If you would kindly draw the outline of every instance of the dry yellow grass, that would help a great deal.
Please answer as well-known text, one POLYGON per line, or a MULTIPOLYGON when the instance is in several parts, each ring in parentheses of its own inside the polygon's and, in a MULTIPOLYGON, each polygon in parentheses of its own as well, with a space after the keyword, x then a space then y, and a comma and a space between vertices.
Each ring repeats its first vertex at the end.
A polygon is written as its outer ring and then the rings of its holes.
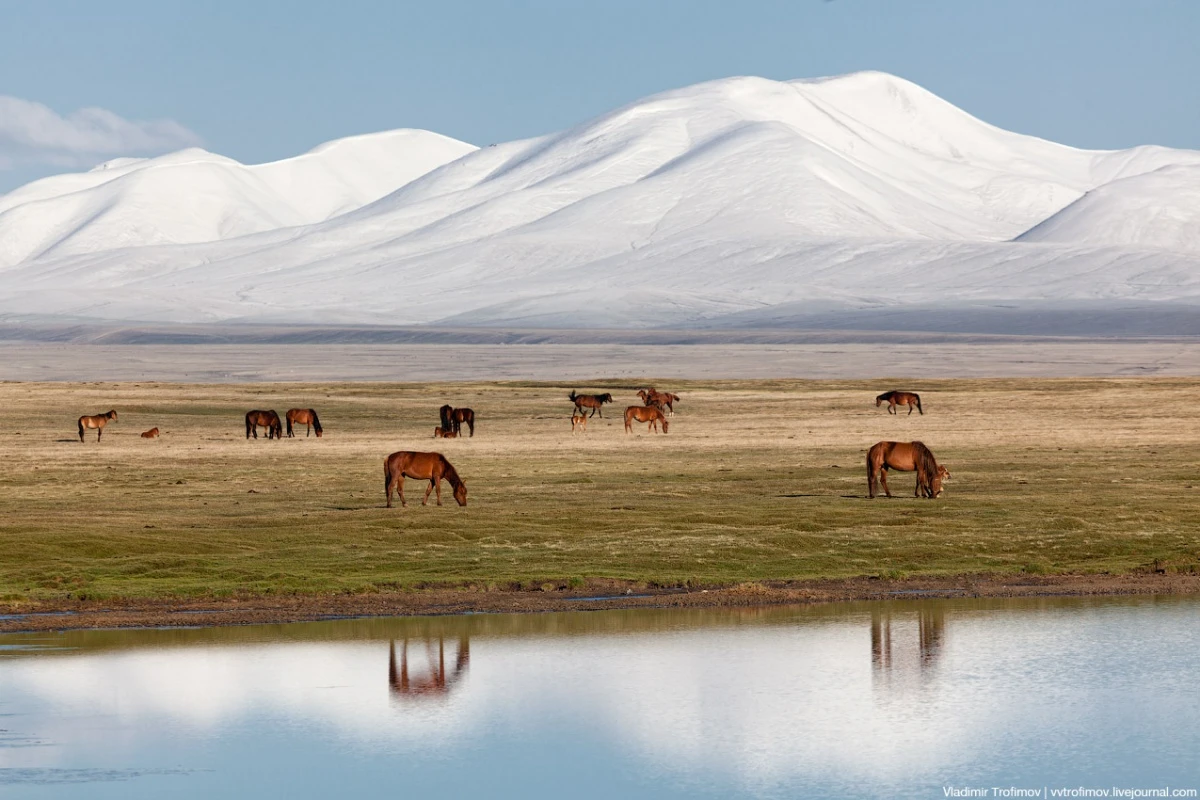
POLYGON ((0 595, 9 598, 205 595, 251 592, 366 591, 431 584, 539 586, 607 576, 667 585, 826 577, 984 572, 1084 572, 1200 568, 1199 379, 862 382, 740 381, 658 383, 683 395, 668 435, 624 434, 619 413, 636 399, 632 383, 602 382, 588 386, 514 383, 181 385, 173 384, 0 384, 0 595), (880 439, 923 440, 955 475, 942 500, 914 500, 912 475, 897 474, 891 484, 897 499, 865 500, 865 449, 880 439), (409 508, 384 509, 382 459, 399 449, 440 450, 456 465, 470 489, 469 506, 420 507, 424 484, 408 482, 409 508), (244 439, 243 413, 250 408, 316 407, 327 436, 274 441, 244 439), (479 421, 475 438, 437 442, 431 437, 442 402, 475 408, 479 421), (611 391, 618 401, 572 437, 568 389, 611 391), (874 406, 874 395, 891 387, 920 391, 926 415, 890 416, 874 406), (97 445, 94 430, 81 446, 74 420, 111 408, 121 415, 97 445), (144 441, 138 434, 158 426, 162 439, 144 441))

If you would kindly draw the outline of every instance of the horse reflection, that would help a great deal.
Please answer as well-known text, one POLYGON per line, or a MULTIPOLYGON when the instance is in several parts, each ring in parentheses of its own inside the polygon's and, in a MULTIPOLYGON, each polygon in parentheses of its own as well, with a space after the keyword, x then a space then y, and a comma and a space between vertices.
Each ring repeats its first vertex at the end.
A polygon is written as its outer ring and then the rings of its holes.
POLYGON ((453 670, 447 673, 444 638, 438 637, 436 653, 432 647, 432 639, 423 640, 428 664, 427 670, 416 670, 410 674, 408 655, 408 639, 403 640, 398 668, 394 639, 390 643, 389 672, 389 684, 392 694, 401 697, 433 697, 446 696, 464 676, 469 666, 470 651, 469 638, 459 638, 453 670))
MULTIPOLYGON (((940 605, 932 608, 923 608, 918 611, 916 636, 917 640, 916 665, 919 671, 935 665, 942 650, 945 634, 945 611, 940 605)), ((893 620, 891 611, 872 610, 871 625, 871 642, 872 664, 876 672, 889 672, 898 669, 902 671, 911 665, 911 659, 902 657, 898 664, 894 657, 893 644, 893 620)), ((905 625, 899 627, 902 635, 911 628, 905 625)), ((903 648, 902 652, 912 653, 910 648, 903 648)))

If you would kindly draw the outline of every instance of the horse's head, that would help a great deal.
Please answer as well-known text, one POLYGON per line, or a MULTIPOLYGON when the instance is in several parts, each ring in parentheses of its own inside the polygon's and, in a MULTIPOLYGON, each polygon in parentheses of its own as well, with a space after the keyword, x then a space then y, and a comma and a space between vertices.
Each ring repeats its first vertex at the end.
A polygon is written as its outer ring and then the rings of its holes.
POLYGON ((883 401, 883 396, 878 396, 876 400, 876 404, 877 408, 880 407, 883 401))
POLYGON ((444 434, 444 429, 440 427, 435 427, 434 432, 434 438, 442 438, 444 434))
POLYGON ((637 392, 637 395, 644 403, 649 395, 646 390, 642 389, 637 392))
POLYGON ((949 473, 940 466, 936 475, 931 479, 930 490, 932 498, 937 499, 944 491, 943 482, 946 477, 949 477, 949 473))
POLYGON ((662 429, 664 434, 668 433, 669 422, 664 417, 661 421, 662 429))
POLYGON ((951 474, 949 470, 943 465, 938 465, 938 478, 944 481, 951 479, 951 474))
POLYGON ((467 489, 465 483, 460 482, 454 490, 454 497, 457 503, 461 506, 467 506, 467 489))
POLYGON ((107 415, 112 421, 117 421, 117 412, 114 410, 110 410, 107 415))

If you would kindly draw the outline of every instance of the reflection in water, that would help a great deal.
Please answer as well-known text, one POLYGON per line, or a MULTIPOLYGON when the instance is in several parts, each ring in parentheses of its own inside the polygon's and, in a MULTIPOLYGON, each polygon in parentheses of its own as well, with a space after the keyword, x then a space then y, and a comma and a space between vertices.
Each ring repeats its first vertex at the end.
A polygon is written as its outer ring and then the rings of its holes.
POLYGON ((872 665, 877 675, 895 670, 902 671, 914 666, 918 672, 935 666, 943 648, 945 633, 945 604, 924 604, 916 612, 916 643, 915 660, 907 656, 913 655, 911 648, 904 646, 910 641, 905 638, 912 633, 911 614, 899 616, 897 625, 901 638, 900 648, 902 653, 899 663, 893 657, 893 614, 890 608, 875 607, 871 613, 871 655, 872 665))
POLYGON ((390 643, 388 681, 393 696, 404 697, 444 697, 464 676, 469 665, 470 653, 469 637, 459 638, 453 671, 447 676, 444 637, 437 637, 436 660, 431 639, 422 640, 428 663, 428 669, 411 676, 408 657, 409 639, 402 639, 399 670, 397 670, 396 645, 394 638, 390 643))
POLYGON ((1200 652, 1194 645, 1200 601, 1190 598, 1091 598, 1085 599, 915 600, 818 606, 343 620, 292 625, 0 635, 0 773, 0 793, 35 770, 42 776, 102 769, 129 779, 88 782, 85 792, 42 786, 25 797, 147 798, 381 796, 401 784, 413 796, 527 797, 531 781, 570 787, 575 798, 882 797, 926 800, 967 781, 1019 781, 1016 786, 1197 785, 1193 756, 1200 750, 1200 652), (381 682, 385 642, 388 648, 388 685, 381 682))

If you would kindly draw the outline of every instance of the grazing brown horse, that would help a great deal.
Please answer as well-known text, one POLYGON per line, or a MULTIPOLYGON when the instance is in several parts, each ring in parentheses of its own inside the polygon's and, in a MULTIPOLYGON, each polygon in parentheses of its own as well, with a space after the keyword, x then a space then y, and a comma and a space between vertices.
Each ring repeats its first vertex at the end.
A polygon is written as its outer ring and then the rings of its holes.
POLYGON ((448 430, 441 427, 435 427, 434 432, 434 438, 441 438, 448 439, 457 438, 457 434, 453 429, 448 430))
POLYGON ((402 506, 406 506, 403 491, 403 482, 406 477, 430 481, 430 485, 425 494, 422 505, 426 504, 430 493, 436 489, 437 495, 437 505, 442 505, 440 494, 440 482, 443 478, 449 482, 453 489, 454 498, 461 507, 467 505, 467 488, 452 465, 442 454, 434 452, 422 452, 400 451, 387 456, 384 467, 387 507, 392 507, 392 492, 397 489, 402 506))
POLYGON ((149 439, 158 438, 160 434, 159 429, 155 427, 140 434, 141 438, 149 439))
POLYGON ((632 421, 647 422, 650 430, 657 432, 658 426, 661 422, 663 435, 667 433, 669 424, 661 408, 654 406, 631 406, 626 409, 624 416, 624 423, 626 432, 632 432, 632 421))
POLYGON ((287 429, 287 435, 290 439, 294 436, 293 425, 306 424, 306 438, 313 431, 319 439, 323 434, 323 429, 316 412, 314 409, 290 409, 285 414, 287 429))
POLYGON ((469 429, 469 435, 473 438, 475 419, 475 415, 472 409, 468 408, 455 408, 451 415, 454 432, 458 435, 461 431, 461 424, 466 423, 469 429))
POLYGON ((103 414, 92 416, 81 416, 78 421, 78 431, 81 444, 84 440, 84 435, 85 429, 97 429, 97 442, 101 437, 103 429, 109 421, 117 421, 117 413, 114 409, 108 412, 103 414))
POLYGON ((915 471, 917 475, 914 496, 935 499, 943 492, 943 482, 951 477, 948 469, 937 464, 932 452, 922 442, 899 442, 883 441, 871 446, 866 458, 869 497, 874 498, 876 494, 876 478, 880 481, 887 496, 892 497, 886 480, 887 470, 915 471))
POLYGON ((678 395, 666 392, 659 392, 653 387, 649 387, 638 392, 638 396, 643 400, 644 405, 649 406, 657 406, 666 410, 673 414, 673 403, 680 400, 678 395))
POLYGON ((273 410, 251 410, 245 415, 246 435, 247 440, 252 436, 257 439, 257 427, 262 426, 268 429, 268 438, 282 438, 282 423, 277 413, 273 410))
POLYGON ((591 414, 588 416, 595 416, 598 411, 603 419, 602 408, 603 404, 613 402, 612 394, 608 393, 593 395, 577 395, 573 389, 568 398, 574 403, 576 410, 581 411, 585 408, 591 409, 591 414))
POLYGON ((915 407, 922 416, 923 412, 921 406, 921 402, 918 394, 909 392, 891 391, 880 395, 876 399, 877 408, 884 402, 888 402, 888 412, 891 414, 897 414, 897 406, 907 405, 909 408, 909 416, 915 407))
POLYGON ((574 435, 578 429, 586 433, 586 429, 588 417, 582 413, 573 413, 571 418, 572 426, 572 434, 574 435))

